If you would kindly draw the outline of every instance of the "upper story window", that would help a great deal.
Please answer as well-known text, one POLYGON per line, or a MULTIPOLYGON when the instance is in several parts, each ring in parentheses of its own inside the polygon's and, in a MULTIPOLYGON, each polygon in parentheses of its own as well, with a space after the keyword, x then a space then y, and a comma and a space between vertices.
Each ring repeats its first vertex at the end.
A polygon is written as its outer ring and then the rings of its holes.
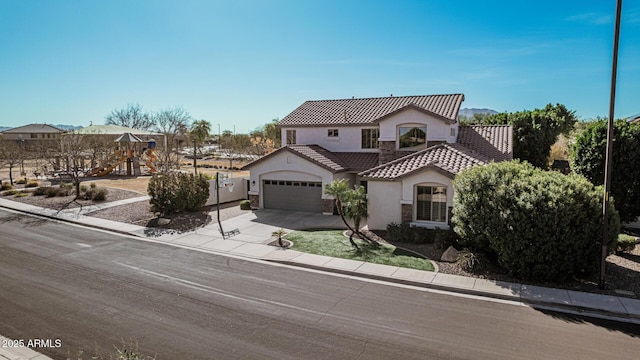
POLYGON ((37 139, 37 136, 38 134, 31 133, 30 136, 30 138, 35 139, 37 139))
POLYGON ((377 128, 374 128, 370 129, 362 129, 361 133, 362 135, 361 139, 362 143, 362 148, 365 149, 373 149, 378 148, 379 129, 377 128))
POLYGON ((328 137, 337 137, 339 136, 339 132, 338 129, 328 129, 328 137))
POLYGON ((291 145, 296 144, 296 130, 286 130, 286 143, 287 145, 291 145))
POLYGON ((410 148, 415 147, 426 144, 426 127, 399 127, 399 149, 410 148))

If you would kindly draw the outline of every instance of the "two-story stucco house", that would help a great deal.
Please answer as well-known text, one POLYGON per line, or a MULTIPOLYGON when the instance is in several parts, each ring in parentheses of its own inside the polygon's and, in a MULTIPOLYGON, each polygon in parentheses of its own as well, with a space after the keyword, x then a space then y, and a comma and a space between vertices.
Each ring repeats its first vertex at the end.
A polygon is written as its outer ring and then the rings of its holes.
POLYGON ((282 134, 283 147, 245 166, 250 172, 250 186, 249 197, 253 208, 269 208, 334 213, 334 199, 324 194, 323 187, 337 179, 348 179, 351 184, 361 184, 367 188, 369 205, 368 225, 370 229, 384 229, 389 222, 408 222, 418 226, 446 227, 450 220, 453 197, 452 180, 458 172, 471 166, 512 159, 512 130, 510 126, 461 126, 456 119, 464 98, 464 94, 436 95, 309 101, 305 102, 279 122, 282 134))

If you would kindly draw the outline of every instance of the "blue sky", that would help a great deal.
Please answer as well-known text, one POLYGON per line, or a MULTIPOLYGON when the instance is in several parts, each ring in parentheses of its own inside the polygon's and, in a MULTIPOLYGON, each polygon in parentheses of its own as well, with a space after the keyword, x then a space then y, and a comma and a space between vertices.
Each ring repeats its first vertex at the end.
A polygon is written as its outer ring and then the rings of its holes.
MULTIPOLYGON (((464 107, 483 107, 509 112, 543 107, 548 103, 563 103, 583 119, 608 115, 615 0, 493 1, 460 0, 382 1, 330 0, 260 1, 130 0, 88 1, 50 0, 0 0, 0 126, 12 127, 32 123, 85 125, 104 123, 104 117, 113 110, 137 102, 150 112, 180 105, 196 119, 207 119, 217 128, 247 132, 275 118, 282 118, 306 100, 455 93, 465 93, 464 107)), ((640 0, 624 0, 620 43, 616 117, 626 117, 640 112, 640 0)))

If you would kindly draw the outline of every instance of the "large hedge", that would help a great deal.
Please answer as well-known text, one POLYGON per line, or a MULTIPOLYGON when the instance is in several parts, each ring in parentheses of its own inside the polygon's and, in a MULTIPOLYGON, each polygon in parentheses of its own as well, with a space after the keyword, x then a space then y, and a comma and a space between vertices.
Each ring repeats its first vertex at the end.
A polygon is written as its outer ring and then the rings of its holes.
MULTIPOLYGON (((602 189, 595 186, 579 175, 568 175, 540 170, 527 163, 513 162, 496 163, 472 168, 459 174, 454 181, 454 201, 453 214, 454 230, 473 251, 482 252, 497 260, 498 264, 512 275, 520 278, 548 281, 563 281, 581 273, 588 273, 598 268, 601 251, 602 229, 602 189)), ((611 204, 609 249, 615 252, 617 236, 620 230, 620 218, 611 204)))
POLYGON ((555 143, 558 136, 562 133, 568 133, 576 122, 575 112, 569 110, 562 104, 548 104, 542 109, 537 109, 512 113, 502 113, 486 116, 483 123, 492 125, 509 124, 513 126, 513 149, 514 157, 521 160, 529 162, 535 166, 541 168, 547 168, 548 165, 547 160, 550 151, 551 145, 555 143))
POLYGON ((151 198, 152 211, 162 216, 170 214, 196 210, 205 204, 209 196, 209 184, 205 175, 201 174, 194 176, 193 174, 175 173, 153 175, 148 184, 148 193, 151 198))
MULTIPOLYGON (((622 120, 617 120, 614 125, 614 136, 612 158, 611 187, 610 191, 622 220, 630 222, 640 215, 640 123, 632 124, 622 120)), ((592 123, 577 136, 572 153, 572 169, 579 174, 585 176, 588 180, 597 185, 604 185, 604 177, 607 131, 608 123, 603 120, 592 123)))

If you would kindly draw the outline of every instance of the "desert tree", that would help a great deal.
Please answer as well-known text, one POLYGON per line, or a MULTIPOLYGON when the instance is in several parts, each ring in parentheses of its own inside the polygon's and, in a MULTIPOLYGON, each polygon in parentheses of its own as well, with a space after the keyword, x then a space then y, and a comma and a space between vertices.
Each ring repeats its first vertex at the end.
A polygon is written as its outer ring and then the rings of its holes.
POLYGON ((85 136, 81 134, 71 132, 63 135, 61 138, 61 150, 62 154, 66 159, 67 169, 67 173, 70 178, 75 189, 75 199, 73 200, 80 198, 80 178, 84 175, 85 159, 86 155, 85 148, 87 147, 85 136))
POLYGON ((142 106, 136 103, 137 104, 128 104, 125 108, 113 110, 110 114, 105 117, 106 125, 116 125, 143 130, 151 130, 154 126, 154 121, 153 116, 149 113, 144 111, 142 106))
POLYGON ((160 166, 161 172, 165 172, 174 167, 179 168, 179 161, 178 152, 185 141, 191 119, 191 115, 185 110, 179 107, 165 109, 154 114, 153 117, 156 131, 163 134, 165 137, 166 145, 160 153, 158 157, 162 160, 160 166))
POLYGON ((9 168, 9 179, 12 186, 14 184, 13 179, 13 169, 20 165, 21 161, 23 161, 24 152, 23 152, 19 143, 15 141, 11 140, 0 140, 0 168, 7 167, 9 168))

